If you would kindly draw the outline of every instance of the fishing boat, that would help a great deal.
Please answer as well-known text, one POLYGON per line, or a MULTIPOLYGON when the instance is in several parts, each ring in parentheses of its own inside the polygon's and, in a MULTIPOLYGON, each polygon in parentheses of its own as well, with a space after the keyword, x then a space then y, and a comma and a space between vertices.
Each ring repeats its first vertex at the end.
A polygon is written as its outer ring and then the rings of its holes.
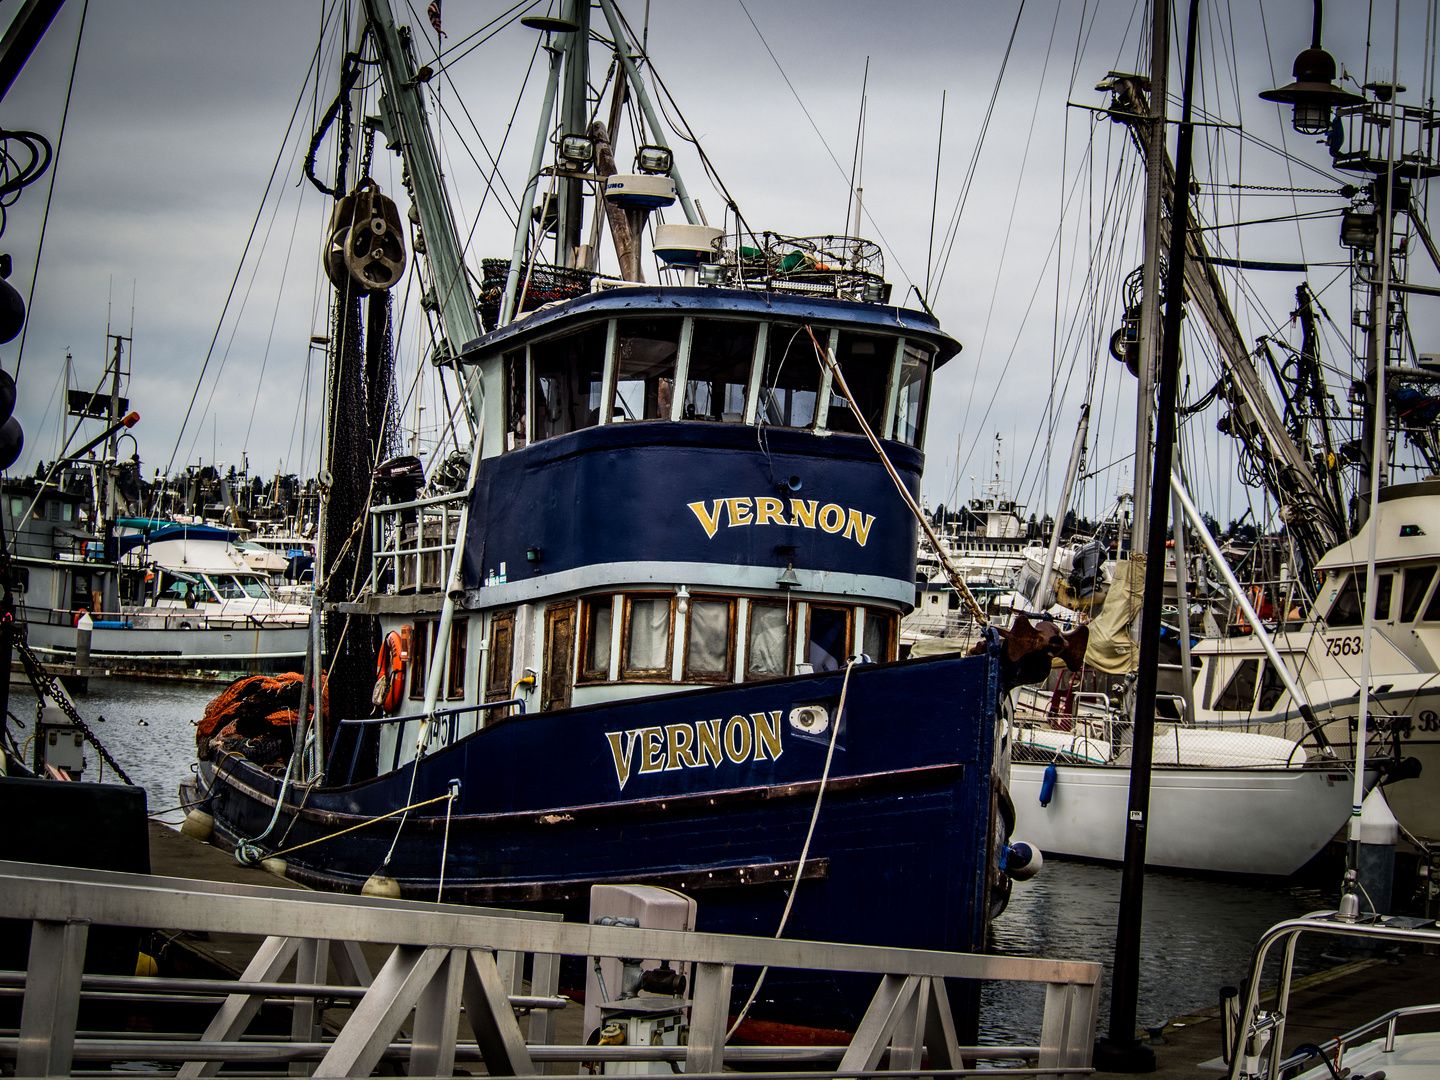
MULTIPOLYGON (((698 900, 697 929, 964 951, 983 950, 988 920, 1004 905, 1010 814, 999 744, 1000 642, 992 632, 979 656, 898 660, 899 618, 913 603, 919 484, 931 379, 961 348, 930 314, 891 303, 878 247, 858 237, 786 238, 707 226, 687 195, 614 3, 601 0, 621 85, 647 118, 635 174, 615 174, 610 131, 586 96, 591 5, 577 2, 532 25, 546 36, 549 82, 512 259, 486 265, 478 319, 438 171, 409 29, 396 26, 384 0, 368 0, 361 56, 380 67, 385 135, 403 157, 414 205, 400 213, 365 175, 340 183, 327 266, 336 285, 331 453, 315 587, 326 608, 326 659, 312 658, 302 679, 232 687, 201 722, 198 798, 213 820, 213 840, 249 861, 274 857, 294 881, 331 890, 392 889, 405 896, 537 907, 584 919, 591 885, 632 881, 680 889, 698 900), (346 462, 346 423, 366 431, 365 394, 343 399, 378 335, 359 336, 361 295, 374 328, 405 258, 397 235, 404 217, 443 327, 435 356, 466 394, 472 440, 457 479, 424 474, 417 459, 385 456, 384 387, 371 384, 371 440, 346 462), (613 234, 622 276, 599 276, 581 230, 585 196, 613 234), (638 256, 646 215, 679 202, 686 220, 655 225, 661 284, 642 283, 638 256), (554 214, 556 263, 539 262, 537 238, 554 214), (542 169, 560 86, 558 158, 542 169)), ((854 1029, 868 988, 771 975, 749 1016, 824 1029, 854 1029)), ((755 984, 737 971, 737 1001, 755 984)))

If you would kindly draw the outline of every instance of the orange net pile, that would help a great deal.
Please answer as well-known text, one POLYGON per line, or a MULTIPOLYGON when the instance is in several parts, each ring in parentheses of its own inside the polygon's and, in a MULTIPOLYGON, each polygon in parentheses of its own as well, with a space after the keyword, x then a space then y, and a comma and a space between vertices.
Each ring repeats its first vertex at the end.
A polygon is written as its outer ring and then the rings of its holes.
MULTIPOLYGON (((198 756, 204 761, 219 753, 237 753, 265 767, 284 764, 293 750, 293 730, 297 720, 303 680, 299 673, 242 677, 234 681, 207 705, 196 734, 198 756)), ((323 718, 328 711, 328 686, 322 673, 321 709, 323 718)))

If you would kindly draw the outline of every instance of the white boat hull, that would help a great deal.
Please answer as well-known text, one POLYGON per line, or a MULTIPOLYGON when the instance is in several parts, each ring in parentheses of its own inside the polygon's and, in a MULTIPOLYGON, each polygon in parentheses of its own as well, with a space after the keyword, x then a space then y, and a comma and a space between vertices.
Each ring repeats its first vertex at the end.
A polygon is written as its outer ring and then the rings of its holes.
MULTIPOLYGON (((1248 874, 1288 875, 1299 869, 1327 844, 1348 820, 1352 792, 1350 775, 1342 769, 1309 769, 1157 768, 1153 773, 1146 861, 1148 866, 1248 874)), ((1038 846, 1044 853, 1117 862, 1123 861, 1130 774, 1129 768, 1057 764, 1058 778, 1048 808, 1038 803, 1046 765, 1014 763, 1011 768, 1011 788, 1016 810, 1015 835, 1038 846)))

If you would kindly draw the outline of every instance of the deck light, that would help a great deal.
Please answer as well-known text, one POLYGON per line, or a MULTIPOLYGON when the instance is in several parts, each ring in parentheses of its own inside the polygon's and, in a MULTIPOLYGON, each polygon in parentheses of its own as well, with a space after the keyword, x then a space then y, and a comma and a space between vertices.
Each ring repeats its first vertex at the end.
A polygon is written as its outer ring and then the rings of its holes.
POLYGON ((1334 59, 1321 46, 1322 5, 1316 0, 1311 47, 1297 55, 1292 71, 1295 81, 1282 87, 1260 93, 1261 99, 1293 105, 1293 127, 1300 133, 1318 135, 1326 134, 1331 126, 1331 108, 1338 106, 1362 103, 1365 99, 1340 88, 1332 83, 1337 71, 1334 59))
POLYGON ((559 140, 558 149, 559 156, 565 163, 584 167, 589 165, 593 160, 595 155, 595 144, 587 135, 570 133, 562 135, 559 140))
POLYGON ((668 174, 673 166, 673 153, 669 148, 655 145, 643 145, 638 148, 636 158, 636 165, 640 172, 652 174, 668 174))
POLYGON ((728 277, 728 267, 722 263, 702 264, 697 267, 697 276, 700 283, 704 285, 723 285, 727 283, 728 277))
POLYGON ((677 591, 677 614, 684 615, 688 614, 690 603, 690 594, 687 585, 681 585, 677 591))
POLYGON ((1348 210, 1342 214, 1340 241, 1343 245, 1353 248, 1368 250, 1373 250, 1378 236, 1378 226, 1377 215, 1373 212, 1348 210))

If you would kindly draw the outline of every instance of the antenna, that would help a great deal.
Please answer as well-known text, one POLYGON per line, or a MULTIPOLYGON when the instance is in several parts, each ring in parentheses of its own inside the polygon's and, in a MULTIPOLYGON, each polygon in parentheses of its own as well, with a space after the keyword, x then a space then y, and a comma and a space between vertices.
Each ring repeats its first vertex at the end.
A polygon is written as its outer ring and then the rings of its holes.
MULTIPOLYGON (((859 111, 857 118, 857 129, 852 160, 852 167, 848 192, 844 234, 852 235, 850 225, 851 204, 855 197, 862 158, 862 148, 866 98, 868 87, 868 70, 870 58, 867 54, 862 82, 862 92, 859 111)), ((856 219, 856 232, 859 227, 859 215, 857 202, 856 219)))

